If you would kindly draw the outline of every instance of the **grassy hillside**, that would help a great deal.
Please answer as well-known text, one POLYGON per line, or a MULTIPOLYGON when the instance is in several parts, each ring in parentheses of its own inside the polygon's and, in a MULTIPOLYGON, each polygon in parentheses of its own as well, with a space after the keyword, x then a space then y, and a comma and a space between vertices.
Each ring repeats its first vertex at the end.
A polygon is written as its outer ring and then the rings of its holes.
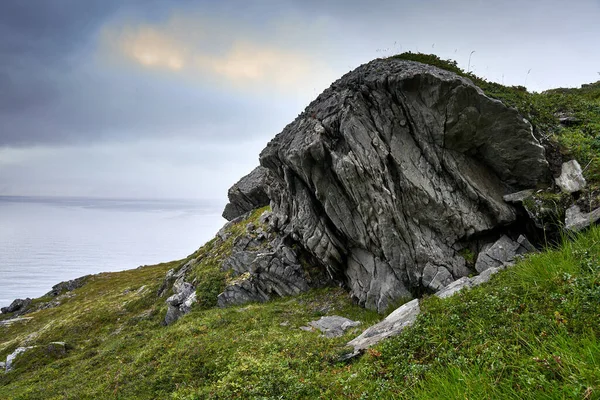
POLYGON ((298 329, 322 315, 341 315, 361 321, 366 327, 382 317, 352 304, 341 288, 323 289, 292 298, 225 309, 197 309, 167 328, 161 325, 165 311, 164 300, 156 295, 165 272, 181 262, 144 267, 129 271, 96 275, 58 307, 31 313, 31 321, 0 328, 0 357, 8 355, 20 344, 38 345, 17 359, 14 371, 0 375, 0 399, 130 399, 330 398, 371 399, 392 398, 600 398, 600 341, 600 228, 595 228, 559 249, 530 256, 515 267, 496 275, 490 283, 445 300, 429 297, 422 302, 423 313, 412 328, 368 351, 362 358, 347 364, 338 360, 347 350, 343 345, 359 332, 359 327, 339 339, 326 339, 318 333, 298 329), (53 354, 45 346, 52 341, 66 341, 67 354, 53 354))
MULTIPOLYGON (((414 326, 350 361, 342 362, 340 356, 350 351, 344 344, 384 316, 355 306, 342 288, 320 289, 292 298, 223 309, 214 308, 216 296, 230 277, 219 269, 219 263, 231 250, 232 242, 261 211, 230 227, 228 240, 214 239, 184 260, 90 277, 84 286, 61 296, 60 305, 25 315, 31 319, 0 327, 0 361, 20 346, 36 346, 17 358, 13 371, 0 375, 0 399, 300 399, 304 398, 377 399, 496 399, 561 398, 600 399, 600 226, 565 240, 562 246, 529 256, 514 267, 495 275, 489 283, 444 300, 429 296, 421 301, 422 312, 414 326), (167 270, 180 267, 193 257, 202 257, 191 273, 197 278, 199 302, 192 312, 169 326, 162 326, 168 294, 157 296, 167 270), (324 315, 339 315, 363 322, 342 337, 331 339, 299 328, 324 315), (56 351, 48 345, 53 342, 66 342, 66 352, 56 351)), ((409 53, 397 56, 427 62, 469 76, 490 95, 516 107, 533 122, 539 137, 544 137, 567 155, 579 160, 591 185, 582 197, 596 203, 600 181, 600 82, 580 89, 559 89, 539 94, 483 81, 458 69, 456 64, 433 56, 409 53), (577 121, 567 126, 560 126, 558 118, 567 114, 577 121)), ((38 305, 52 299, 43 297, 35 301, 38 305)), ((12 316, 0 314, 0 322, 12 316)))

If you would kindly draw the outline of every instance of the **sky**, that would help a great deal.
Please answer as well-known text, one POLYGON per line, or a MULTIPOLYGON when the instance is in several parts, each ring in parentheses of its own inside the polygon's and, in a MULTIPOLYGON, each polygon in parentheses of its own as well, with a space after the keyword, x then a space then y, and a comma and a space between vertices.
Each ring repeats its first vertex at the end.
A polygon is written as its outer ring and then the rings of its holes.
POLYGON ((257 165, 260 150, 334 80, 363 63, 405 51, 429 53, 457 61, 459 66, 487 79, 508 85, 523 85, 533 92, 556 87, 575 87, 600 79, 600 0, 544 1, 423 0, 419 1, 293 0, 166 1, 156 0, 0 0, 0 195, 87 196, 93 197, 207 199, 225 202, 228 188, 257 165))

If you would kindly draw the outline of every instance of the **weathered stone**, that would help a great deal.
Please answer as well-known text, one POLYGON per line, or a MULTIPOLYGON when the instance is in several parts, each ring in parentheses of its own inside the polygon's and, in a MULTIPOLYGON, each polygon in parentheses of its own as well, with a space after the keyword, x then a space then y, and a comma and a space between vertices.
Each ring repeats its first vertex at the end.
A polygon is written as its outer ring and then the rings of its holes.
POLYGON ((318 320, 309 322, 308 325, 322 332, 326 337, 331 338, 342 336, 349 328, 355 327, 361 325, 360 321, 354 321, 344 317, 338 316, 324 316, 318 320))
POLYGON ((518 204, 522 203, 525 199, 531 196, 535 191, 532 189, 529 189, 525 190, 513 193, 503 196, 503 200, 508 203, 518 204))
POLYGON ((79 288, 83 286, 87 281, 90 277, 90 275, 86 275, 81 277, 71 280, 61 282, 53 286, 51 291, 45 294, 45 296, 52 296, 54 297, 60 295, 65 292, 69 292, 79 288))
POLYGON ((7 372, 11 371, 14 367, 14 363, 17 357, 28 350, 34 348, 32 347, 18 347, 14 352, 7 356, 5 366, 6 372, 7 372))
POLYGON ((224 218, 230 221, 252 210, 268 205, 270 200, 267 194, 267 187, 269 184, 269 172, 264 168, 259 166, 250 173, 242 178, 228 190, 228 194, 229 202, 226 206, 222 214, 224 218))
POLYGON ((467 241, 473 236, 515 221, 517 212, 502 199, 508 187, 524 189, 533 187, 550 176, 543 148, 533 136, 531 125, 515 111, 488 97, 469 80, 431 66, 400 60, 375 60, 344 76, 323 93, 293 122, 271 141, 260 157, 260 164, 271 171, 273 179, 268 188, 273 212, 271 224, 280 232, 296 240, 324 266, 330 276, 345 275, 352 295, 361 305, 382 311, 399 298, 410 297, 423 289, 434 290, 468 273, 464 259, 454 250, 457 243, 467 241))
POLYGON ((519 235, 517 242, 520 246, 517 250, 517 254, 523 254, 532 252, 536 252, 537 250, 529 240, 523 235, 519 235))
POLYGON ((64 342, 51 342, 46 346, 45 351, 47 354, 53 356, 53 357, 57 357, 66 355, 67 351, 66 343, 64 342))
POLYGON ((265 234, 255 234, 264 227, 270 217, 270 213, 263 213, 258 223, 262 225, 236 239, 230 256, 223 260, 221 266, 222 270, 231 272, 235 278, 218 297, 217 302, 219 307, 242 304, 248 302, 264 302, 275 296, 284 296, 295 295, 308 290, 312 287, 321 286, 329 281, 326 278, 315 280, 308 276, 299 259, 298 250, 292 249, 292 243, 289 238, 276 234, 270 240, 265 234))
POLYGON ((0 371, 5 372, 6 366, 5 362, 0 362, 0 371))
POLYGON ((514 241, 505 235, 504 235, 499 239, 490 247, 479 253, 475 266, 475 269, 480 273, 490 268, 502 266, 513 261, 516 255, 525 253, 526 251, 520 249, 521 245, 517 242, 514 241))
MULTIPOLYGON (((363 350, 371 346, 376 344, 385 338, 399 334, 407 327, 413 324, 420 312, 418 299, 414 299, 398 308, 382 321, 370 327, 359 336, 347 344, 354 347, 354 353, 347 355, 346 359, 351 358, 357 355, 363 350)), ((493 275, 506 268, 506 266, 489 267, 478 275, 471 278, 467 277, 463 277, 454 281, 437 292, 435 296, 444 299, 452 296, 464 289, 474 287, 489 281, 493 275)), ((520 243, 529 243, 523 235, 520 243)), ((504 242, 501 238, 497 243, 501 241, 504 242)), ((512 264, 506 263, 507 266, 512 264)))
POLYGON ((443 299, 452 296, 465 288, 471 287, 471 279, 467 277, 463 277, 451 283, 447 286, 443 288, 435 294, 438 297, 443 299))
POLYGON ((196 301, 196 294, 194 285, 185 281, 188 272, 197 261, 196 259, 191 259, 176 271, 171 269, 167 272, 165 280, 159 292, 160 297, 167 289, 170 285, 174 294, 165 300, 168 307, 163 324, 168 325, 174 322, 182 316, 190 311, 192 306, 196 301))
POLYGON ((562 164, 561 174, 555 181, 558 186, 565 192, 570 193, 578 192, 585 188, 586 182, 580 165, 576 160, 572 160, 562 164))
POLYGON ((565 228, 572 231, 580 231, 587 228, 591 225, 597 222, 600 218, 600 208, 594 210, 589 213, 583 213, 577 205, 573 205, 568 209, 566 210, 565 221, 565 228))
POLYGON ((348 345, 354 347, 354 352, 359 352, 377 343, 386 338, 400 334, 405 328, 410 326, 415 322, 416 318, 420 312, 419 299, 414 299, 398 308, 382 321, 370 327, 357 337, 349 342, 348 345))

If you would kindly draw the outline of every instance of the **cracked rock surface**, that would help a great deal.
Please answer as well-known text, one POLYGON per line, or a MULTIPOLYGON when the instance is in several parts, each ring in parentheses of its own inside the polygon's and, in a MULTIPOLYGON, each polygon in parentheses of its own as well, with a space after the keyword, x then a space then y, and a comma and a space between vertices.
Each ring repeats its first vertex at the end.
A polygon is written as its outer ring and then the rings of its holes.
POLYGON ((264 206, 269 205, 269 199, 267 195, 267 187, 269 183, 269 179, 268 170, 259 166, 247 175, 243 177, 229 189, 228 194, 229 203, 226 206, 222 214, 223 217, 229 221, 241 216, 250 211, 264 206))
MULTIPOLYGON (((223 261, 221 269, 232 272, 235 277, 218 297, 218 306, 222 307, 256 301, 261 302, 267 301, 273 296, 282 296, 295 295, 308 290, 312 287, 319 286, 327 280, 313 281, 301 263, 298 253, 284 236, 270 232, 265 232, 262 227, 258 229, 254 226, 247 226, 248 233, 237 239, 233 246, 232 254, 223 261)), ((262 225, 269 230, 267 222, 271 217, 271 212, 267 212, 261 217, 262 225)))
POLYGON ((272 178, 268 190, 273 210, 273 223, 277 230, 297 241, 325 267, 330 276, 345 275, 352 297, 368 308, 383 311, 399 297, 410 298, 424 290, 435 291, 472 272, 459 252, 460 244, 477 235, 514 222, 517 214, 512 206, 503 201, 503 195, 535 186, 550 176, 543 148, 533 135, 531 125, 514 110, 487 96, 469 80, 438 68, 404 60, 374 60, 343 76, 309 105, 305 111, 270 142, 260 155, 261 165, 270 170, 272 178))

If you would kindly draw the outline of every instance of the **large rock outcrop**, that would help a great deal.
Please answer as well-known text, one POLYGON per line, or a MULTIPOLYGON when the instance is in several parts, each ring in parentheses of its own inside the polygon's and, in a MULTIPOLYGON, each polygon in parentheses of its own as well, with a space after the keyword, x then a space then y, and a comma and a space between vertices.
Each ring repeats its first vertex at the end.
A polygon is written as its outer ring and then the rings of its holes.
POLYGON ((533 135, 531 125, 514 110, 487 96, 469 80, 447 71, 414 62, 390 59, 373 61, 342 77, 310 104, 305 111, 270 142, 260 155, 261 165, 271 171, 268 192, 273 210, 273 225, 278 232, 292 238, 313 255, 332 277, 344 273, 353 296, 366 307, 383 311, 398 298, 410 298, 425 290, 434 291, 472 272, 459 252, 473 239, 516 221, 516 212, 502 197, 517 190, 533 187, 549 178, 548 165, 544 157, 544 150, 533 135))
POLYGON ((267 194, 267 188, 269 184, 269 173, 267 169, 259 166, 250 173, 242 178, 228 190, 228 196, 229 202, 223 211, 222 216, 229 221, 241 216, 252 210, 269 205, 269 198, 267 194))

